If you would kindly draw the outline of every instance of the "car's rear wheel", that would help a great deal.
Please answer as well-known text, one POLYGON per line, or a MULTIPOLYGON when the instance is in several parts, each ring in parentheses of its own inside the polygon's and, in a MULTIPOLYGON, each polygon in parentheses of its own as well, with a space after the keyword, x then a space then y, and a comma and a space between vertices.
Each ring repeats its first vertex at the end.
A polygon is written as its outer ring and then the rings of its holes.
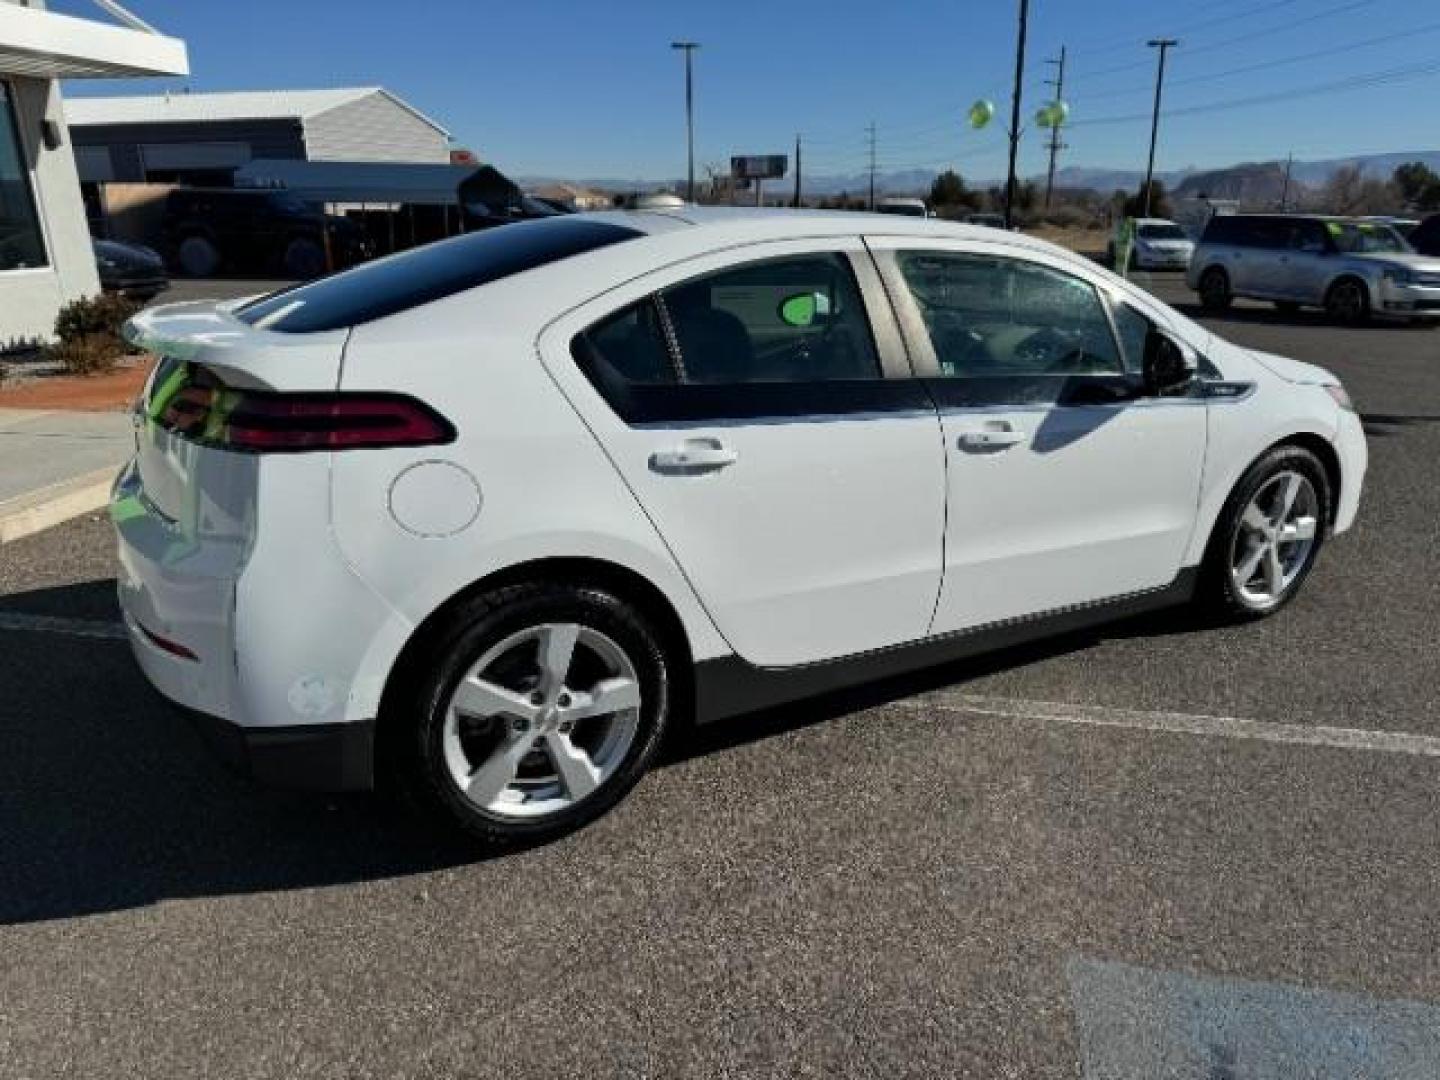
POLYGON ((438 658, 430 671, 419 676, 405 706, 413 726, 403 760, 408 786, 421 803, 481 841, 493 844, 533 843, 576 829, 608 810, 630 790, 654 758, 670 713, 672 681, 668 653, 656 631, 640 612, 610 592, 595 587, 536 583, 503 588, 460 605, 428 644, 427 653, 438 658))
POLYGON ((1370 316, 1370 300, 1368 290, 1363 282, 1355 278, 1344 278, 1332 285, 1326 296, 1325 305, 1326 312, 1332 320, 1343 325, 1352 326, 1362 325, 1368 321, 1370 316))
POLYGON ((1219 267, 1211 267, 1202 274, 1199 283, 1199 294, 1202 307, 1210 311, 1221 311, 1230 307, 1234 299, 1227 271, 1219 267))
POLYGON ((1255 619, 1273 614, 1293 599, 1312 569, 1323 542, 1333 497, 1325 468, 1312 452, 1297 445, 1283 445, 1268 452, 1246 472, 1223 508, 1209 546, 1201 582, 1201 600, 1229 616, 1255 619))
POLYGON ((205 237, 196 235, 184 238, 177 247, 176 255, 179 266, 183 273, 191 277, 209 277, 215 273, 220 263, 220 254, 214 243, 205 237))

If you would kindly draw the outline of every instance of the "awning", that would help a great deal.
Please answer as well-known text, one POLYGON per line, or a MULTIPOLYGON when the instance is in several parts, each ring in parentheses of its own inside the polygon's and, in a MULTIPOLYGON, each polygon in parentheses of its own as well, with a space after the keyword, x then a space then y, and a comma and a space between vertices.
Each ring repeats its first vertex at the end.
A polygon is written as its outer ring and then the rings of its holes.
POLYGON ((182 76, 190 73, 185 42, 143 29, 139 29, 90 20, 0 1, 0 74, 44 78, 102 78, 160 76, 182 76))
POLYGON ((376 162, 317 162, 297 160, 255 159, 236 170, 234 181, 237 187, 282 187, 306 201, 349 204, 382 203, 453 206, 459 204, 461 184, 481 176, 501 175, 488 166, 376 162))

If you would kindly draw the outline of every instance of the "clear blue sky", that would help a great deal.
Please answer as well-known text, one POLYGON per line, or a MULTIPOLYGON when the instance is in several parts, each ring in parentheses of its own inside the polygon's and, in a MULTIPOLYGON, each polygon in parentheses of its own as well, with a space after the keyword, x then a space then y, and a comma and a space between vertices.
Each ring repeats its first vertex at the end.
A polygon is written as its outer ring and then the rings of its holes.
MULTIPOLYGON (((1004 172, 1003 117, 979 134, 962 127, 963 111, 978 97, 991 98, 1008 117, 1016 0, 878 3, 836 0, 828 4, 551 1, 541 6, 460 0, 284 0, 124 0, 141 16, 190 43, 194 91, 380 84, 450 127, 458 141, 513 175, 665 180, 684 174, 682 58, 667 47, 672 38, 697 39, 697 159, 719 162, 733 153, 789 152, 797 129, 808 139, 807 169, 831 174, 859 172, 865 165, 863 125, 876 121, 881 168, 954 166, 976 181, 1004 172)), ((1272 94, 1280 99, 1253 107, 1175 116, 1163 122, 1159 169, 1296 155, 1305 159, 1440 147, 1440 1, 1422 0, 1032 0, 1021 171, 1039 173, 1045 158, 1031 117, 1042 100, 1043 59, 1067 43, 1071 58, 1066 97, 1073 107, 1063 164, 1142 168, 1147 138, 1154 55, 1143 42, 1154 35, 1176 35, 1166 105, 1177 110, 1272 94), (1394 79, 1310 96, 1293 91, 1383 73, 1394 79)), ((71 94, 154 91, 155 83, 99 82, 69 86, 71 94)), ((57 10, 99 14, 83 0, 50 0, 57 10)))

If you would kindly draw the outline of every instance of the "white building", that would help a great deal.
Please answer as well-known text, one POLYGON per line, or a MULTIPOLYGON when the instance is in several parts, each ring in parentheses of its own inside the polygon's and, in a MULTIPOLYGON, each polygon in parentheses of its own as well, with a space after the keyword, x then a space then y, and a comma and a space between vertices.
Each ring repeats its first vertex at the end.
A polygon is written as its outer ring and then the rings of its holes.
POLYGON ((66 115, 73 137, 82 182, 158 182, 195 181, 228 184, 237 169, 256 159, 320 162, 384 162, 446 165, 450 162, 450 132, 383 87, 342 88, 174 94, 119 97, 73 97, 66 102, 66 115))
POLYGON ((185 43, 162 35, 110 0, 95 0, 116 22, 85 19, 47 11, 42 0, 0 0, 0 345, 18 337, 50 336, 59 307, 71 300, 100 291, 72 149, 66 127, 58 79, 187 75, 189 70, 185 43))

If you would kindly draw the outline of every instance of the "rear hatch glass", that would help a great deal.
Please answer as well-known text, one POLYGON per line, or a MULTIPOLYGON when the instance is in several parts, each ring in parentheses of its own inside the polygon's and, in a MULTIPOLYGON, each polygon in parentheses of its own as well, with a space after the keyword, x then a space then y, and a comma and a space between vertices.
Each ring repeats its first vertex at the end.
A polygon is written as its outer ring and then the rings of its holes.
POLYGON ((235 317, 258 328, 286 333, 303 334, 352 327, 450 296, 507 276, 642 235, 639 231, 609 222, 569 215, 505 225, 431 244, 265 297, 237 309, 235 317))

